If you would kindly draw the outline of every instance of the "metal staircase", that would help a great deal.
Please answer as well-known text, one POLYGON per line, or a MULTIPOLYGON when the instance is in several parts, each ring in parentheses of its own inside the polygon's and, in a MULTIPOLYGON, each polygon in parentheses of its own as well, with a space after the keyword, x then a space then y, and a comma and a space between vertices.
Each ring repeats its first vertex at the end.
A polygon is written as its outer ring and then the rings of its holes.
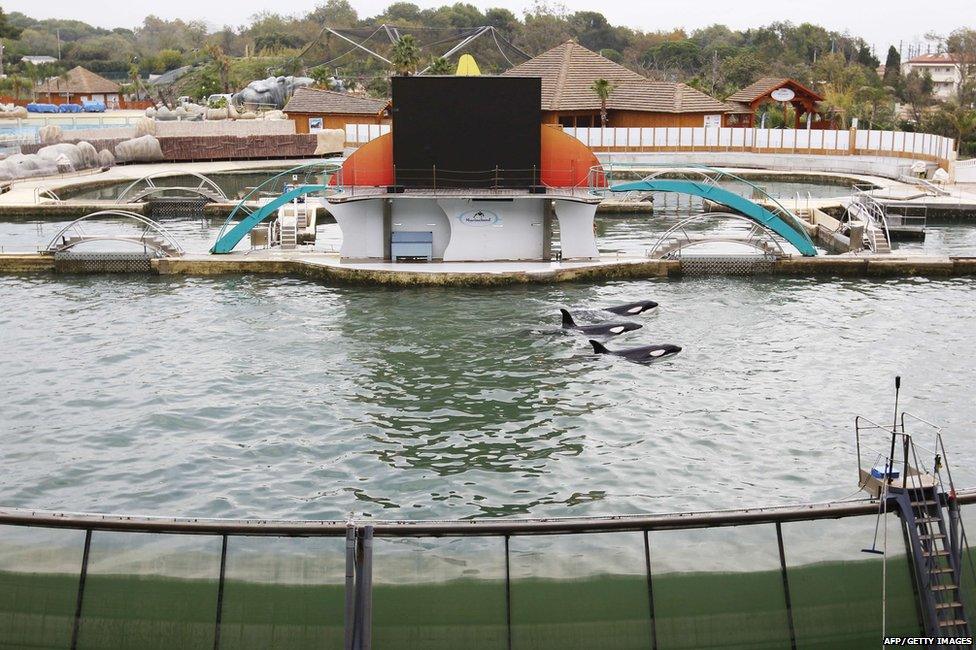
POLYGON ((279 229, 280 245, 283 250, 292 250, 297 247, 298 231, 298 218, 294 215, 284 215, 278 218, 279 229))
POLYGON ((897 512, 902 521, 918 606, 926 635, 939 638, 965 638, 971 636, 971 626, 967 619, 962 587, 963 571, 973 571, 972 562, 947 459, 940 429, 927 421, 903 412, 893 427, 884 427, 862 417, 856 419, 859 473, 859 487, 879 499, 883 508, 897 512), (874 463, 867 469, 861 465, 862 437, 869 433, 890 436, 888 449, 876 453, 874 463), (906 421, 933 428, 934 444, 932 449, 922 448, 906 430, 906 421), (927 468, 922 460, 929 458, 932 463, 927 468))
POLYGON ((891 242, 885 206, 879 202, 866 191, 854 185, 852 196, 847 208, 845 221, 858 220, 864 222, 864 247, 877 254, 887 254, 891 252, 891 242))

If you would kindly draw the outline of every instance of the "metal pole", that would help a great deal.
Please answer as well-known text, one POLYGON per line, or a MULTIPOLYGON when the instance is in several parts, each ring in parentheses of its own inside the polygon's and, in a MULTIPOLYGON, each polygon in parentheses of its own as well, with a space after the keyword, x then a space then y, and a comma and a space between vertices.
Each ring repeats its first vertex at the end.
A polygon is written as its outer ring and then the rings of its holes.
POLYGON ((345 602, 344 623, 345 639, 344 646, 345 650, 353 650, 355 605, 354 596, 355 557, 356 547, 356 530, 351 524, 347 526, 346 537, 346 562, 345 585, 345 602))
POLYGON ((77 650, 83 604, 84 594, 87 576, 90 554, 92 530, 87 528, 85 538, 81 570, 80 571, 79 582, 71 641, 71 650, 77 650))
POLYGON ((781 525, 780 521, 775 524, 782 579, 790 638, 790 644, 791 650, 796 650, 797 646, 790 590, 781 525))
POLYGON ((218 650, 220 643, 222 616, 222 611, 224 592, 227 549, 228 538, 225 533, 222 538, 221 554, 216 609, 215 633, 214 638, 214 650, 218 650))
POLYGON ((363 556, 361 568, 363 577, 362 583, 361 622, 361 641, 360 646, 361 650, 371 650, 372 601, 372 560, 373 538, 373 526, 369 525, 364 527, 362 540, 363 550, 363 556))
POLYGON ((651 565, 649 542, 649 535, 647 530, 643 531, 645 562, 647 585, 650 626, 652 650, 657 650, 658 644, 656 630, 656 621, 654 607, 653 587, 651 565))
POLYGON ((505 561, 505 586, 506 608, 507 644, 508 650, 512 650, 513 645, 512 628, 511 580, 510 559, 510 539, 509 535, 505 535, 504 539, 505 561))
MULTIPOLYGON (((900 388, 900 376, 896 376, 895 381, 895 396, 894 423, 892 429, 892 435, 890 452, 886 479, 889 486, 892 482, 892 475, 895 449, 896 437, 897 416, 898 400, 900 388)), ((905 482, 908 478, 903 476, 903 486, 908 486, 905 482)), ((907 455, 905 460, 907 465, 907 455)))

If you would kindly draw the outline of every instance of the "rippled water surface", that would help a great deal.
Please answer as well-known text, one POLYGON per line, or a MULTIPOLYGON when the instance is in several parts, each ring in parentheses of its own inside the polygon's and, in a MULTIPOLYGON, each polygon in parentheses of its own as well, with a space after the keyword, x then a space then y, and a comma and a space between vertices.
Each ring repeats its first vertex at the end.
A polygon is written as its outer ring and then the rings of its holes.
POLYGON ((905 376, 904 406, 946 426, 956 482, 976 486, 976 402, 972 399, 976 283, 970 280, 892 282, 705 279, 483 290, 339 288, 284 278, 169 279, 165 278, 2 276, 0 280, 0 463, 0 504, 45 508, 220 516, 341 517, 352 511, 399 518, 637 513, 808 501, 849 496, 856 488, 852 421, 857 412, 889 420, 892 376, 905 376), (686 349, 680 356, 647 367, 591 354, 585 339, 556 330, 558 305, 581 309, 647 297, 660 301, 658 313, 638 317, 645 327, 609 345, 673 342, 686 349))

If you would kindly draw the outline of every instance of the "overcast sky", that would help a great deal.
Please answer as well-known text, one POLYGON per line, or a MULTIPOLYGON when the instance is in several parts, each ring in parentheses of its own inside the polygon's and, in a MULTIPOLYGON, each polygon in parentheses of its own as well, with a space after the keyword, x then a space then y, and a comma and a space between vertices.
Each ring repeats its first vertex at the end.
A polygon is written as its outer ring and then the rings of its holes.
MULTIPOLYGON (((689 29, 720 22, 734 28, 754 27, 781 20, 819 23, 829 28, 862 36, 878 49, 881 59, 888 45, 920 39, 928 31, 946 33, 961 25, 976 26, 976 0, 938 0, 932 3, 903 0, 603 0, 563 0, 562 4, 570 11, 595 9, 605 14, 611 23, 652 31, 681 27, 689 29)), ((215 1, 183 0, 0 0, 5 11, 19 11, 37 18, 73 18, 104 27, 136 27, 148 13, 165 18, 200 19, 215 27, 245 24, 251 15, 267 9, 286 14, 305 14, 320 2, 316 0, 219 0, 215 1)), ((506 7, 518 15, 533 4, 530 0, 467 0, 482 8, 493 6, 506 7)), ((384 0, 350 0, 362 17, 375 15, 391 2, 384 0)), ((447 0, 434 2, 413 0, 419 6, 428 7, 454 3, 447 0)))

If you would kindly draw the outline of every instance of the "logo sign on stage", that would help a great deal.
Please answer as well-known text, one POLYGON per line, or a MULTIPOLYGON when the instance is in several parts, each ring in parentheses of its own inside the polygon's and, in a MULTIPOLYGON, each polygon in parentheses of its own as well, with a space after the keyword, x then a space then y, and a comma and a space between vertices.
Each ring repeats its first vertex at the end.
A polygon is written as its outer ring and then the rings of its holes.
POLYGON ((476 227, 481 227, 501 225, 502 221, 501 217, 492 211, 481 209, 461 213, 458 217, 459 222, 465 225, 476 227))

